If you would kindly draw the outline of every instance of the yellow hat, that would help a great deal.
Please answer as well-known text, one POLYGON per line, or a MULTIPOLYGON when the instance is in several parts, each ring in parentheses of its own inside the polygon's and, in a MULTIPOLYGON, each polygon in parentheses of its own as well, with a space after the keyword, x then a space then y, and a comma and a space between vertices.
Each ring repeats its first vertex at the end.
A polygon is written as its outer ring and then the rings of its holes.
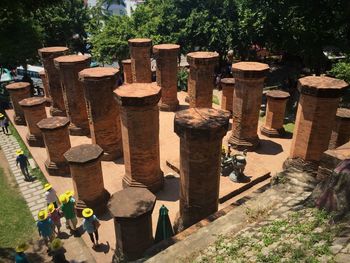
POLYGON ((51 189, 52 187, 52 185, 48 183, 47 182, 44 186, 44 190, 47 191, 51 189))
POLYGON ((63 242, 58 238, 55 238, 51 243, 50 247, 52 250, 56 250, 62 247, 63 246, 63 242))
POLYGON ((55 207, 53 203, 50 203, 48 206, 48 212, 51 213, 55 210, 55 207))
POLYGON ((0 118, 3 118, 4 116, 1 112, 0 114, 0 118))
POLYGON ((15 249, 16 252, 18 253, 23 252, 29 248, 29 245, 26 243, 22 243, 18 245, 15 249))
POLYGON ((65 193, 66 197, 67 195, 69 199, 71 197, 74 195, 74 191, 72 190, 67 190, 65 193))
POLYGON ((17 150, 16 151, 16 155, 20 155, 24 154, 23 150, 19 149, 17 150))
POLYGON ((68 201, 68 196, 65 194, 61 194, 59 197, 60 202, 63 204, 67 203, 68 201))
POLYGON ((93 210, 90 208, 85 208, 82 212, 83 217, 87 218, 92 216, 93 214, 93 210))
POLYGON ((40 210, 38 214, 38 217, 39 221, 43 221, 48 217, 48 213, 46 209, 44 210, 40 210))

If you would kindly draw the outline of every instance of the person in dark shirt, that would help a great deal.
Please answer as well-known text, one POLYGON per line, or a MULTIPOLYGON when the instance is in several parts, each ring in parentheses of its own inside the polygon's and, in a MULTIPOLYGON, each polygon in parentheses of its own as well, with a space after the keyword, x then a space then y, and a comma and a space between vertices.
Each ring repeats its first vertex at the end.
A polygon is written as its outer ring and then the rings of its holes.
POLYGON ((29 263, 29 262, 25 253, 23 252, 28 249, 28 245, 25 243, 24 243, 20 244, 20 245, 16 247, 15 252, 16 250, 15 259, 15 263, 29 263))
POLYGON ((16 161, 16 165, 18 168, 18 164, 19 165, 23 175, 24 175, 26 181, 31 181, 32 178, 31 177, 29 173, 28 168, 29 162, 27 157, 21 149, 20 149, 16 151, 17 156, 16 161))
POLYGON ((0 127, 1 127, 3 132, 5 133, 3 134, 9 135, 9 133, 8 129, 9 123, 7 117, 1 113, 0 114, 0 127))

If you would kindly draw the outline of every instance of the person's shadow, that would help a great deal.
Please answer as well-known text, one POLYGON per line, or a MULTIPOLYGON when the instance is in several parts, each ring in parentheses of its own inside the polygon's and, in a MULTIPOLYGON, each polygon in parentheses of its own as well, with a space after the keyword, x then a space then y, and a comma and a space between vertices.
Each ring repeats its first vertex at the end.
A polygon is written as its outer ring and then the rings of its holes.
POLYGON ((107 254, 109 252, 110 248, 109 242, 107 240, 106 244, 102 243, 101 243, 97 246, 94 247, 94 250, 97 252, 104 252, 102 253, 107 254))

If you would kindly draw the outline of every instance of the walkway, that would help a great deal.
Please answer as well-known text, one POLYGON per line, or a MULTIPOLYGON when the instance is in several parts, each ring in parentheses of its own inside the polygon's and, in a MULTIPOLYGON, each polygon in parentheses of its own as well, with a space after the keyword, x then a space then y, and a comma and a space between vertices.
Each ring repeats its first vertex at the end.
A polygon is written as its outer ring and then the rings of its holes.
MULTIPOLYGON (((33 182, 28 182, 24 181, 24 177, 21 173, 21 169, 16 167, 16 156, 15 151, 20 148, 18 143, 14 136, 10 135, 8 136, 0 132, 0 146, 9 164, 10 171, 14 176, 21 192, 24 198, 25 199, 34 219, 37 220, 37 215, 40 210, 46 207, 46 202, 43 187, 41 182, 37 180, 33 182)), ((64 240, 64 246, 67 250, 66 257, 70 262, 78 263, 82 262, 87 263, 92 263, 96 262, 83 241, 80 237, 74 237, 72 236, 64 240)), ((68 233, 70 232, 65 227, 64 220, 63 218, 61 231, 68 233)))

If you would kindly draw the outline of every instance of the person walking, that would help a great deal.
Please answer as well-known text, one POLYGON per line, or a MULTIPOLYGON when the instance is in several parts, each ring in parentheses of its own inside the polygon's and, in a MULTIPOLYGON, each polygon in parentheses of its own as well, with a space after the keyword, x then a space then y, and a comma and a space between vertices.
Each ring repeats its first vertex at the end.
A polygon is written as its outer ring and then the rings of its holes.
POLYGON ((65 256, 66 250, 63 246, 63 242, 60 239, 56 238, 52 241, 50 248, 49 255, 52 256, 52 262, 55 263, 69 263, 66 258, 65 256))
POLYGON ((29 162, 27 157, 21 149, 17 149, 19 150, 16 150, 16 156, 17 154, 16 163, 17 168, 19 164, 21 171, 25 178, 25 181, 31 181, 32 178, 29 173, 28 168, 29 162))
POLYGON ((19 245, 15 248, 16 255, 15 253, 15 263, 29 263, 29 261, 25 253, 24 253, 28 248, 29 247, 28 244, 24 243, 23 243, 19 245))
POLYGON ((46 209, 44 210, 40 210, 38 214, 38 219, 37 226, 39 234, 44 240, 45 243, 48 248, 49 248, 49 242, 51 242, 54 237, 54 230, 53 232, 54 226, 52 220, 48 217, 48 213, 46 209))
POLYGON ((83 218, 84 216, 83 223, 83 229, 89 234, 90 238, 93 243, 93 248, 94 248, 99 245, 98 240, 99 240, 98 229, 100 225, 100 223, 96 216, 93 214, 93 210, 90 208, 85 208, 82 212, 83 218))
POLYGON ((9 122, 6 116, 1 113, 0 114, 0 125, 4 134, 9 135, 8 126, 9 126, 9 122))
POLYGON ((58 235, 60 234, 61 222, 61 215, 59 209, 60 208, 55 208, 54 204, 52 203, 48 205, 48 215, 51 219, 54 225, 54 230, 57 236, 58 235), (57 228, 57 232, 55 231, 55 227, 57 228))
POLYGON ((53 203, 55 208, 58 208, 58 204, 59 204, 56 191, 53 188, 51 184, 47 183, 44 186, 45 193, 45 197, 46 199, 47 205, 51 205, 49 204, 53 203))
POLYGON ((63 213, 64 216, 66 220, 66 227, 70 229, 74 232, 76 232, 77 219, 75 211, 75 200, 71 198, 70 198, 65 194, 61 194, 59 198, 61 205, 60 209, 63 213))

